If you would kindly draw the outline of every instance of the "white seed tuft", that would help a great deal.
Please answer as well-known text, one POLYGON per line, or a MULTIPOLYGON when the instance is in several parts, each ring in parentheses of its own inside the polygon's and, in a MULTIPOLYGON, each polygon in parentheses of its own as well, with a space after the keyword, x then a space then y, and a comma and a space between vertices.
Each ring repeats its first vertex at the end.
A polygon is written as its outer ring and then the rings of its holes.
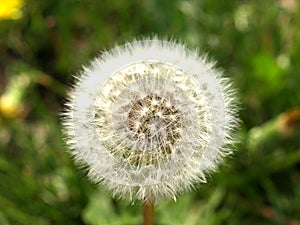
POLYGON ((232 152, 227 146, 233 143, 231 136, 232 131, 236 128, 238 122, 235 92, 232 88, 228 79, 223 77, 222 73, 214 68, 214 63, 208 62, 205 57, 201 57, 189 50, 182 44, 154 39, 147 39, 129 43, 106 52, 91 62, 90 66, 83 69, 74 86, 73 91, 69 93, 69 99, 63 119, 63 125, 70 151, 76 161, 88 166, 88 176, 95 182, 103 183, 114 195, 127 198, 131 201, 137 200, 146 201, 158 201, 163 198, 171 197, 175 199, 177 194, 189 189, 195 184, 201 182, 206 182, 205 175, 209 172, 215 170, 224 157, 232 152))

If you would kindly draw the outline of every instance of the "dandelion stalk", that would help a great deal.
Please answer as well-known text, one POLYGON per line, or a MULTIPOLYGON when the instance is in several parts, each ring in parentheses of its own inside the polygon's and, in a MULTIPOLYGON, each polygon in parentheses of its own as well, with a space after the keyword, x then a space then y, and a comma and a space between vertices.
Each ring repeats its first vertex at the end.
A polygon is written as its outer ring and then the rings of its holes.
POLYGON ((143 225, 154 225, 154 203, 150 201, 148 201, 143 203, 143 225))

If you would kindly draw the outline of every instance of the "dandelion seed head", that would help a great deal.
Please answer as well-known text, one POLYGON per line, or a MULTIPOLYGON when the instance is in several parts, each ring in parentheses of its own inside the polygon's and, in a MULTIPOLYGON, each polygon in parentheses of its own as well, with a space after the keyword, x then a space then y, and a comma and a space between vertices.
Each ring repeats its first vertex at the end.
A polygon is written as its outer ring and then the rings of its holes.
POLYGON ((214 69, 214 65, 180 44, 154 39, 133 42, 104 53, 101 57, 95 59, 89 67, 85 68, 74 87, 73 91, 69 94, 70 98, 64 120, 64 128, 71 151, 77 161, 88 166, 89 176, 93 181, 102 183, 117 196, 126 197, 133 201, 137 199, 143 201, 156 201, 169 197, 176 199, 176 195, 190 188, 197 183, 206 181, 205 176, 208 172, 215 170, 223 157, 232 152, 227 146, 232 143, 231 132, 237 127, 235 93, 227 79, 222 76, 221 72, 214 69))

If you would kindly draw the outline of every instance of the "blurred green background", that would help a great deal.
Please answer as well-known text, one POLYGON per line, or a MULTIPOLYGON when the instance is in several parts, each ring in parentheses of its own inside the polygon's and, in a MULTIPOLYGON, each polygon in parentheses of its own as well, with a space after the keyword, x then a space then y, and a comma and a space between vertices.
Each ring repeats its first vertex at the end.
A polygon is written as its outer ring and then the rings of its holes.
POLYGON ((239 91, 241 102, 241 129, 235 134, 241 141, 234 155, 221 167, 219 172, 209 177, 207 184, 196 186, 195 190, 179 196, 177 202, 167 201, 156 206, 156 225, 240 225, 267 224, 300 225, 300 44, 300 3, 296 0, 235 1, 231 0, 144 0, 140 1, 94 0, 0 0, 0 225, 48 225, 52 224, 95 225, 133 225, 142 224, 141 204, 132 205, 124 201, 112 199, 109 193, 88 181, 83 171, 74 165, 62 139, 59 113, 62 108, 66 93, 73 81, 72 75, 102 51, 137 37, 156 34, 160 37, 170 37, 180 39, 192 48, 196 48, 218 61, 218 67, 224 69, 227 75, 232 78, 239 91))

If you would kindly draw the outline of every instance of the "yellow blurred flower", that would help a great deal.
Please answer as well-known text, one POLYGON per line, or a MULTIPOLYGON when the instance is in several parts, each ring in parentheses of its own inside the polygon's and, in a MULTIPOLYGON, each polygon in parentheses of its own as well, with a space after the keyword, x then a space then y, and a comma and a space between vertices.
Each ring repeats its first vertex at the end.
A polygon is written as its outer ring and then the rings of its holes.
POLYGON ((6 88, 6 90, 0 97, 0 117, 2 116, 6 118, 13 118, 20 117, 23 111, 24 111, 24 107, 23 98, 26 92, 28 87, 32 81, 27 73, 22 73, 11 77, 6 88))
POLYGON ((0 111, 3 116, 7 118, 15 118, 19 116, 21 114, 22 108, 20 104, 17 100, 18 99, 13 99, 12 96, 1 96, 0 99, 0 111))
POLYGON ((20 18, 22 14, 21 9, 22 8, 24 3, 23 0, 1 0, 0 7, 0 20, 5 19, 18 19, 20 18))

